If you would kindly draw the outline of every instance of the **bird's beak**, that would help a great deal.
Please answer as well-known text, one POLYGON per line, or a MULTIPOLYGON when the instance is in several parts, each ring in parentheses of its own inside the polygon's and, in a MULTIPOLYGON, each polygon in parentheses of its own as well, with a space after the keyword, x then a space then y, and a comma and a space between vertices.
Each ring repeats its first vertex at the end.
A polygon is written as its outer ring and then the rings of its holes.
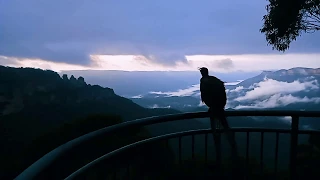
POLYGON ((200 67, 197 68, 200 72, 201 68, 200 67))

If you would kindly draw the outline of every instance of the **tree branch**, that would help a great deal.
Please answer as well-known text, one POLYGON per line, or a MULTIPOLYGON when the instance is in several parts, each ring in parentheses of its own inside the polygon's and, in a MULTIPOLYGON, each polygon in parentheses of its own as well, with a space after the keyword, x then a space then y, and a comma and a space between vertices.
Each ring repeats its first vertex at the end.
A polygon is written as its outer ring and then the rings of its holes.
POLYGON ((308 16, 313 18, 311 19, 315 19, 315 20, 320 22, 320 15, 316 13, 311 11, 307 11, 310 15, 308 16))

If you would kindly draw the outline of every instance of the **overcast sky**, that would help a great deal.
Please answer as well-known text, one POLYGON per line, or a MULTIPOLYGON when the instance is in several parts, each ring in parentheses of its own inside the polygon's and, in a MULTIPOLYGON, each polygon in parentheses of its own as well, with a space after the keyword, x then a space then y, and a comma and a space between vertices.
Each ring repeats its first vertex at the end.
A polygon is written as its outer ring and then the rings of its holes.
MULTIPOLYGON (((75 69, 115 69, 134 70, 138 69, 153 70, 172 69, 177 70, 182 69, 186 70, 195 68, 195 66, 204 65, 223 71, 240 70, 255 62, 265 61, 269 58, 268 54, 275 54, 269 65, 271 69, 279 69, 285 66, 299 66, 320 67, 320 33, 306 34, 298 38, 297 42, 292 43, 290 50, 284 56, 267 46, 264 35, 258 32, 262 25, 262 18, 265 13, 266 0, 225 0, 221 1, 207 0, 163 0, 159 1, 149 0, 56 0, 49 1, 31 0, 0 0, 0 65, 31 66, 56 70, 75 69), (291 54, 298 54, 300 58, 288 59, 291 54), (200 55, 210 55, 208 60, 201 59, 200 55)), ((267 67, 257 65, 254 70, 267 67)))

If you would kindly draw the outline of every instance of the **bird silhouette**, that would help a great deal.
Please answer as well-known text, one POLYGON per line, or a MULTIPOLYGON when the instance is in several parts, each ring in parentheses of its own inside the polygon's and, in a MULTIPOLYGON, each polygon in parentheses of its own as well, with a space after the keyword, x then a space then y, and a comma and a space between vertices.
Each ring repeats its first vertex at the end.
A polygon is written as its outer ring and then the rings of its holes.
POLYGON ((199 69, 202 76, 200 80, 200 84, 201 100, 209 107, 209 111, 212 115, 216 117, 223 118, 224 116, 224 108, 226 104, 227 100, 227 98, 225 90, 224 82, 214 76, 209 76, 209 73, 207 68, 203 67, 199 69))
MULTIPOLYGON (((220 135, 215 133, 216 129, 216 120, 220 121, 222 127, 226 129, 230 129, 229 125, 226 118, 224 109, 227 101, 227 97, 225 89, 224 82, 214 76, 209 76, 209 72, 206 66, 198 69, 203 77, 200 80, 201 101, 205 103, 209 108, 211 127, 216 145, 215 144, 216 150, 216 154, 221 153, 220 147, 218 147, 220 142, 220 135)), ((227 138, 232 149, 231 154, 234 160, 238 161, 238 154, 237 147, 235 139, 235 134, 229 130, 227 133, 227 138)), ((216 159, 221 158, 219 154, 216 159)))

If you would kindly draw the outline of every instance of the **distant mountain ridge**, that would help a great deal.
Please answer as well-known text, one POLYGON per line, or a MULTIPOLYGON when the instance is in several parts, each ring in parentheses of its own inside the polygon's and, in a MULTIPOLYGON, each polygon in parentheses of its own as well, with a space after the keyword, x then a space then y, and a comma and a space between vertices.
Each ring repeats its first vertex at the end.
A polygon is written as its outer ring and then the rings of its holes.
POLYGON ((274 71, 264 71, 260 74, 264 74, 266 75, 270 74, 285 75, 320 75, 320 68, 312 68, 298 67, 294 67, 296 68, 286 69, 282 69, 274 71))
POLYGON ((285 69, 283 69, 275 71, 264 71, 260 74, 254 77, 250 78, 247 79, 234 86, 241 86, 248 87, 253 84, 262 81, 266 78, 273 79, 281 81, 291 82, 295 80, 300 80, 298 79, 314 76, 318 79, 320 79, 320 68, 314 68, 316 69, 311 68, 307 68, 297 67, 296 68, 292 68, 287 70, 285 69))
MULTIPOLYGON (((228 98, 227 108, 243 109, 248 108, 258 108, 260 109, 266 106, 265 108, 287 108, 299 110, 307 108, 313 110, 319 108, 318 104, 320 101, 320 68, 313 69, 309 68, 296 67, 287 70, 283 69, 275 71, 262 71, 259 75, 246 79, 235 85, 226 85, 226 90, 228 98)), ((188 88, 182 89, 172 92, 163 92, 143 94, 135 98, 131 98, 133 101, 145 107, 170 107, 178 109, 182 111, 192 111, 195 109, 201 108, 200 97, 200 92, 197 84, 188 88), (179 104, 179 102, 183 102, 183 104, 179 104)))
MULTIPOLYGON (((63 71, 62 74, 74 75, 76 77, 81 76, 85 78, 88 83, 94 84, 98 84, 103 86, 112 87, 115 91, 118 94, 125 97, 130 97, 142 94, 145 94, 151 91, 173 91, 177 89, 181 89, 192 85, 199 82, 200 77, 200 73, 195 69, 195 71, 128 71, 100 70, 81 70, 63 71), (131 88, 126 88, 127 85, 131 88)), ((255 76, 261 72, 242 72, 238 72, 224 73, 215 72, 211 72, 221 78, 223 81, 230 82, 234 82, 240 80, 246 79, 250 77, 255 76)))
POLYGON ((306 75, 320 75, 320 68, 310 68, 298 67, 294 67, 296 68, 287 69, 289 70, 282 69, 273 73, 278 74, 282 73, 280 74, 284 75, 295 75, 299 74, 306 75))

